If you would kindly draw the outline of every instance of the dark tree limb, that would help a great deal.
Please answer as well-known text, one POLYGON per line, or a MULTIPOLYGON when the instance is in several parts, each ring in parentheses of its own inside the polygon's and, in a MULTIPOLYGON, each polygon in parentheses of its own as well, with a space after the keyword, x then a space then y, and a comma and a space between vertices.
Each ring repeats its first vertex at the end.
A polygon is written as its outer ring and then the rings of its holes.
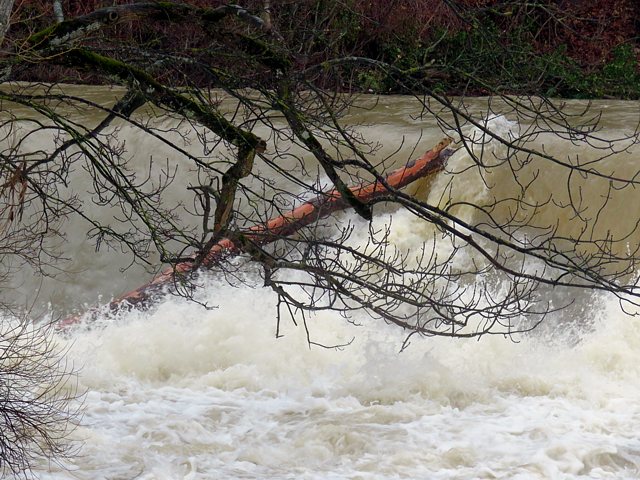
POLYGON ((371 208, 357 198, 340 177, 334 166, 334 161, 324 149, 313 133, 306 127, 299 114, 292 105, 286 95, 280 104, 281 110, 293 132, 300 141, 301 140, 318 161, 326 174, 338 191, 349 205, 361 216, 367 220, 371 220, 372 216, 371 208))
POLYGON ((193 100, 187 96, 177 92, 159 82, 146 72, 141 69, 115 59, 101 55, 84 48, 74 48, 62 51, 48 61, 77 68, 89 68, 97 70, 107 75, 125 85, 134 86, 150 101, 160 107, 165 107, 185 117, 196 121, 236 147, 254 149, 263 144, 262 140, 252 133, 237 127, 213 108, 193 100))

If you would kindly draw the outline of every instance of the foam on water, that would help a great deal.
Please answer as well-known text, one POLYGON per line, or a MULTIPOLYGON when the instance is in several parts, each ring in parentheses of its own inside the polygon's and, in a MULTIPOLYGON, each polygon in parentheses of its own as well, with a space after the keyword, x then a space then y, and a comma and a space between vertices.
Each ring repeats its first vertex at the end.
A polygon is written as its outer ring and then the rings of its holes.
POLYGON ((583 320, 590 328, 566 330, 549 324, 544 332, 516 338, 486 337, 477 342, 445 339, 415 339, 408 349, 399 354, 403 333, 381 322, 359 317, 360 327, 349 324, 335 314, 323 313, 308 321, 313 338, 331 345, 356 340, 344 349, 307 348, 304 328, 286 323, 283 338, 274 339, 276 299, 269 289, 246 286, 234 288, 219 279, 209 278, 201 297, 219 308, 209 310, 177 298, 168 298, 151 313, 130 312, 115 320, 105 318, 99 328, 81 327, 71 335, 71 359, 82 366, 81 387, 87 390, 85 419, 75 435, 84 445, 81 455, 68 465, 70 471, 42 472, 42 478, 192 478, 633 478, 640 472, 640 443, 635 434, 640 427, 640 331, 638 319, 621 314, 615 301, 599 297, 600 309, 588 308, 591 317, 583 320))

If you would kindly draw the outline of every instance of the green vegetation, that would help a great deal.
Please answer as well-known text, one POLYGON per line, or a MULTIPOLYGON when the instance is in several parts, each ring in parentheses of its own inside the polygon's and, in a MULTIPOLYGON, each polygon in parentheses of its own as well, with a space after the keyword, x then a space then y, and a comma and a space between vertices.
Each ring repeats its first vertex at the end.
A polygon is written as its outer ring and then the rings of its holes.
MULTIPOLYGON (((456 95, 480 95, 500 93, 527 94, 538 94, 546 96, 583 99, 600 98, 640 99, 640 73, 637 56, 631 43, 624 43, 613 48, 608 59, 594 65, 584 65, 568 54, 568 46, 563 43, 548 51, 540 52, 531 40, 531 31, 523 25, 506 33, 497 25, 484 23, 481 27, 453 32, 441 30, 436 33, 432 42, 421 42, 414 37, 398 38, 381 46, 378 57, 404 71, 430 65, 424 72, 423 83, 431 90, 456 95)), ((358 73, 358 84, 361 89, 378 93, 390 93, 398 83, 378 72, 362 71, 358 73)))

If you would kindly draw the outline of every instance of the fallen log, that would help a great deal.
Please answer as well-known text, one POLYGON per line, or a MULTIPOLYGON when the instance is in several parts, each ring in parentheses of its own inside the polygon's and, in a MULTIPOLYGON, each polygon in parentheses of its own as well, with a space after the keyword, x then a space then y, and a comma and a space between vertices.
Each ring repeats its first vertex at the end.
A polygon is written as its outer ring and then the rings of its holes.
MULTIPOLYGON (((272 219, 261 225, 257 225, 241 232, 244 241, 259 246, 268 244, 280 238, 288 236, 311 224, 336 212, 346 209, 350 205, 337 190, 333 189, 297 207, 291 211, 272 219)), ((220 263, 225 258, 242 252, 242 245, 229 238, 223 238, 215 244, 198 263, 193 256, 193 261, 182 262, 163 271, 151 281, 112 300, 109 305, 109 309, 114 311, 125 305, 136 307, 144 307, 149 305, 155 295, 184 275, 188 275, 200 268, 210 268, 220 263)), ((446 148, 451 144, 452 139, 445 138, 421 157, 390 173, 381 181, 367 182, 351 187, 351 191, 358 200, 365 203, 389 193, 387 186, 394 189, 400 189, 419 179, 443 170, 447 158, 456 150, 446 148)), ((69 317, 59 322, 59 327, 63 329, 78 322, 86 315, 82 314, 69 317)))

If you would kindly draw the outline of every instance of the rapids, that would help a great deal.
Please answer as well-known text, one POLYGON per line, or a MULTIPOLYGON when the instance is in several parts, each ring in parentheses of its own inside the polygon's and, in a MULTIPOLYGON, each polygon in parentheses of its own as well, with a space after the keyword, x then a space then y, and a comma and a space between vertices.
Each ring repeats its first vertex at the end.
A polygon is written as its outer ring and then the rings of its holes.
MULTIPOLYGON (((79 390, 85 392, 83 421, 73 435, 81 450, 65 465, 37 465, 37 473, 41 479, 364 479, 574 479, 639 478, 640 470, 640 319, 624 313, 616 299, 604 294, 581 296, 577 307, 551 317, 533 333, 511 337, 487 336, 477 341, 440 338, 412 338, 409 347, 400 352, 407 333, 361 314, 348 321, 333 312, 320 312, 307 320, 312 340, 339 348, 308 347, 305 328, 287 320, 282 327, 282 338, 275 339, 276 295, 262 287, 251 266, 238 262, 244 280, 233 286, 216 273, 202 278, 198 299, 216 307, 210 309, 171 295, 149 312, 123 312, 115 318, 106 316, 58 335, 71 360, 79 369, 79 390)), ((79 224, 71 223, 67 254, 72 259, 65 274, 45 281, 25 274, 12 294, 32 299, 34 315, 45 310, 51 319, 105 300, 147 280, 150 273, 136 266, 119 274, 129 261, 119 252, 96 252, 81 234, 79 224)), ((364 112, 367 134, 382 144, 381 156, 390 154, 403 136, 408 149, 416 143, 427 149, 443 135, 434 122, 414 117, 415 107, 408 98, 383 98, 373 111, 364 112)), ((448 188, 456 198, 482 199, 490 188, 511 188, 496 177, 494 183, 477 185, 463 152, 431 186, 430 199, 439 199, 448 188), (456 168, 461 182, 452 188, 449 180, 456 168)), ((419 249, 428 233, 409 213, 380 211, 374 225, 393 224, 392 239, 401 250, 419 249)), ((604 132, 613 135, 638 123, 638 102, 602 102, 604 132)), ((161 149, 145 138, 129 137, 128 148, 163 156, 161 149)), ((367 229, 363 221, 346 212, 343 217, 358 227, 353 242, 364 241, 367 229)), ((519 125, 498 116, 494 127, 515 136, 519 125)), ((548 176, 543 184, 551 191, 565 179, 548 176)), ((608 214, 605 228, 614 228, 625 219, 608 214)), ((621 163, 637 159, 637 151, 616 156, 621 163)), ((568 148, 549 139, 549 149, 568 148)), ((485 105, 485 99, 476 99, 477 109, 485 105)), ((100 93, 108 102, 109 90, 100 93)))
POLYGON ((498 336, 475 341, 432 339, 415 341, 405 352, 397 353, 404 336, 395 328, 362 318, 360 328, 328 313, 314 318, 309 327, 316 340, 341 344, 355 337, 352 344, 340 350, 307 348, 301 327, 286 326, 283 339, 274 339, 274 297, 262 288, 233 288, 211 279, 206 296, 219 307, 207 312, 185 301, 168 299, 150 314, 130 313, 92 329, 74 331, 70 356, 81 367, 80 384, 86 391, 84 424, 74 435, 84 443, 80 454, 65 471, 42 472, 42 478, 142 478, 146 479, 299 478, 426 478, 635 478, 640 467, 640 442, 636 434, 640 426, 640 326, 637 319, 624 316, 614 301, 588 305, 583 315, 593 326, 576 345, 573 328, 549 327, 542 335, 519 338, 517 343, 498 336))

